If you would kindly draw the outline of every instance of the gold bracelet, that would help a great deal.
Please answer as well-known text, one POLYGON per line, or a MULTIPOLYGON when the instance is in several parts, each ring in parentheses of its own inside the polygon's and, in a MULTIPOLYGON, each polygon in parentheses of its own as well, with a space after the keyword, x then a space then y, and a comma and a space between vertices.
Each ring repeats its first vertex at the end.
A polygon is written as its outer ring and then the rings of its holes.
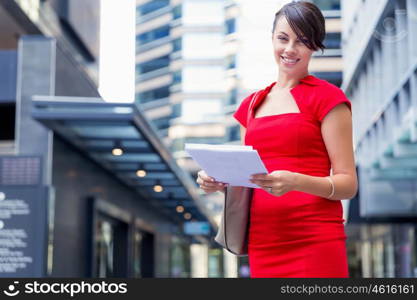
POLYGON ((331 177, 329 175, 328 177, 324 177, 331 183, 332 188, 332 192, 331 193, 327 198, 331 198, 334 194, 335 190, 334 185, 334 183, 331 177))

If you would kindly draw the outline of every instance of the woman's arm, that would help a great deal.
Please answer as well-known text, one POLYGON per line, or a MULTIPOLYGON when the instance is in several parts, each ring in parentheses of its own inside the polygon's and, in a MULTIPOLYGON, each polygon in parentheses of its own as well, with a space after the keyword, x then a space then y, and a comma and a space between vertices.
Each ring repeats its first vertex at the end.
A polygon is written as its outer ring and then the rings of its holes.
MULTIPOLYGON (((331 162, 332 170, 331 178, 333 179, 335 194, 329 199, 331 200, 350 199, 356 195, 358 188, 358 183, 354 158, 352 135, 352 120, 351 113, 348 107, 343 105, 338 105, 329 112, 322 121, 321 130, 322 136, 331 162)), ((331 184, 326 178, 306 175, 305 174, 295 173, 295 190, 316 195, 327 198, 332 191, 331 184)))

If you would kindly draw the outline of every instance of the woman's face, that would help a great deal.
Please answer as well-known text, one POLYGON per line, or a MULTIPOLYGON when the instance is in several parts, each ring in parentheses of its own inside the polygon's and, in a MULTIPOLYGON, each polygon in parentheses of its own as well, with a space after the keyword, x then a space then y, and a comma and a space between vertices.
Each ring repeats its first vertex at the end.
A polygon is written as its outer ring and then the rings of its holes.
POLYGON ((308 66, 311 56, 314 51, 310 49, 299 39, 286 20, 285 16, 281 16, 278 20, 272 37, 273 48, 275 60, 281 72, 293 74, 302 74, 308 72, 308 66))

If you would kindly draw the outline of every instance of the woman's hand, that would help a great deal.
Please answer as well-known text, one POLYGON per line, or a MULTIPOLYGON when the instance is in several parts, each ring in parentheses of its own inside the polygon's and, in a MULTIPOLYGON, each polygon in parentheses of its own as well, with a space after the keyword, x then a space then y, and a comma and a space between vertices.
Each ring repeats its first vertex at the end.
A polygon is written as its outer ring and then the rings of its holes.
POLYGON ((207 175, 204 170, 200 170, 197 174, 197 179, 196 181, 204 192, 208 194, 211 193, 218 191, 223 191, 227 185, 228 184, 216 181, 215 180, 215 179, 207 175))
POLYGON ((269 193, 278 196, 284 195, 287 192, 295 190, 297 185, 296 181, 297 177, 297 173, 292 172, 284 170, 280 171, 274 171, 268 174, 252 174, 250 181, 269 193))

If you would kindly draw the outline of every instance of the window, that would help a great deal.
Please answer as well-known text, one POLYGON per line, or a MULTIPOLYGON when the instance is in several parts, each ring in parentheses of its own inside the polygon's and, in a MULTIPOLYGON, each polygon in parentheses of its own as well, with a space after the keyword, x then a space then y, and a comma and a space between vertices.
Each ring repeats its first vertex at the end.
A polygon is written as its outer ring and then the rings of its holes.
POLYGON ((177 71, 173 73, 173 84, 180 84, 182 80, 182 74, 181 70, 179 71, 177 71))
POLYGON ((144 74, 159 69, 164 68, 169 66, 170 60, 168 55, 167 55, 155 59, 150 61, 145 62, 137 65, 136 69, 137 73, 137 75, 144 74))
POLYGON ((230 91, 227 101, 227 105, 235 105, 237 102, 237 91, 238 90, 234 89, 230 91))
POLYGON ((137 46, 145 44, 161 38, 169 36, 170 32, 170 28, 169 25, 164 25, 166 26, 163 26, 136 36, 136 44, 137 46))
POLYGON ((173 18, 174 20, 182 18, 182 6, 180 5, 173 7, 173 18))
POLYGON ((240 127, 238 126, 232 126, 234 127, 230 127, 229 132, 229 140, 232 141, 236 141, 240 140, 240 127))
POLYGON ((177 118, 181 116, 182 107, 182 103, 177 103, 172 106, 172 118, 177 118))
POLYGON ((167 117, 165 117, 157 119, 156 119, 152 121, 155 126, 156 126, 158 130, 161 130, 166 129, 170 127, 170 124, 171 116, 167 117))
POLYGON ((326 34, 326 37, 324 41, 324 44, 327 49, 340 49, 341 47, 341 33, 339 32, 331 32, 326 34))
POLYGON ((235 32, 236 30, 236 20, 234 19, 228 19, 226 22, 226 34, 230 34, 235 32))
POLYGON ((150 13, 164 7, 169 5, 169 0, 153 0, 155 1, 148 2, 144 4, 137 7, 137 14, 138 16, 142 16, 150 13))
POLYGON ((169 86, 165 86, 156 89, 136 94, 136 101, 139 103, 145 103, 156 100, 169 97, 169 86))
POLYGON ((313 0, 312 2, 318 6, 321 10, 340 10, 340 0, 313 0))
POLYGON ((173 40, 173 52, 181 51, 182 49, 182 39, 180 38, 176 38, 178 39, 173 40))
POLYGON ((231 55, 227 57, 227 69, 232 69, 236 68, 236 57, 235 55, 231 55))

